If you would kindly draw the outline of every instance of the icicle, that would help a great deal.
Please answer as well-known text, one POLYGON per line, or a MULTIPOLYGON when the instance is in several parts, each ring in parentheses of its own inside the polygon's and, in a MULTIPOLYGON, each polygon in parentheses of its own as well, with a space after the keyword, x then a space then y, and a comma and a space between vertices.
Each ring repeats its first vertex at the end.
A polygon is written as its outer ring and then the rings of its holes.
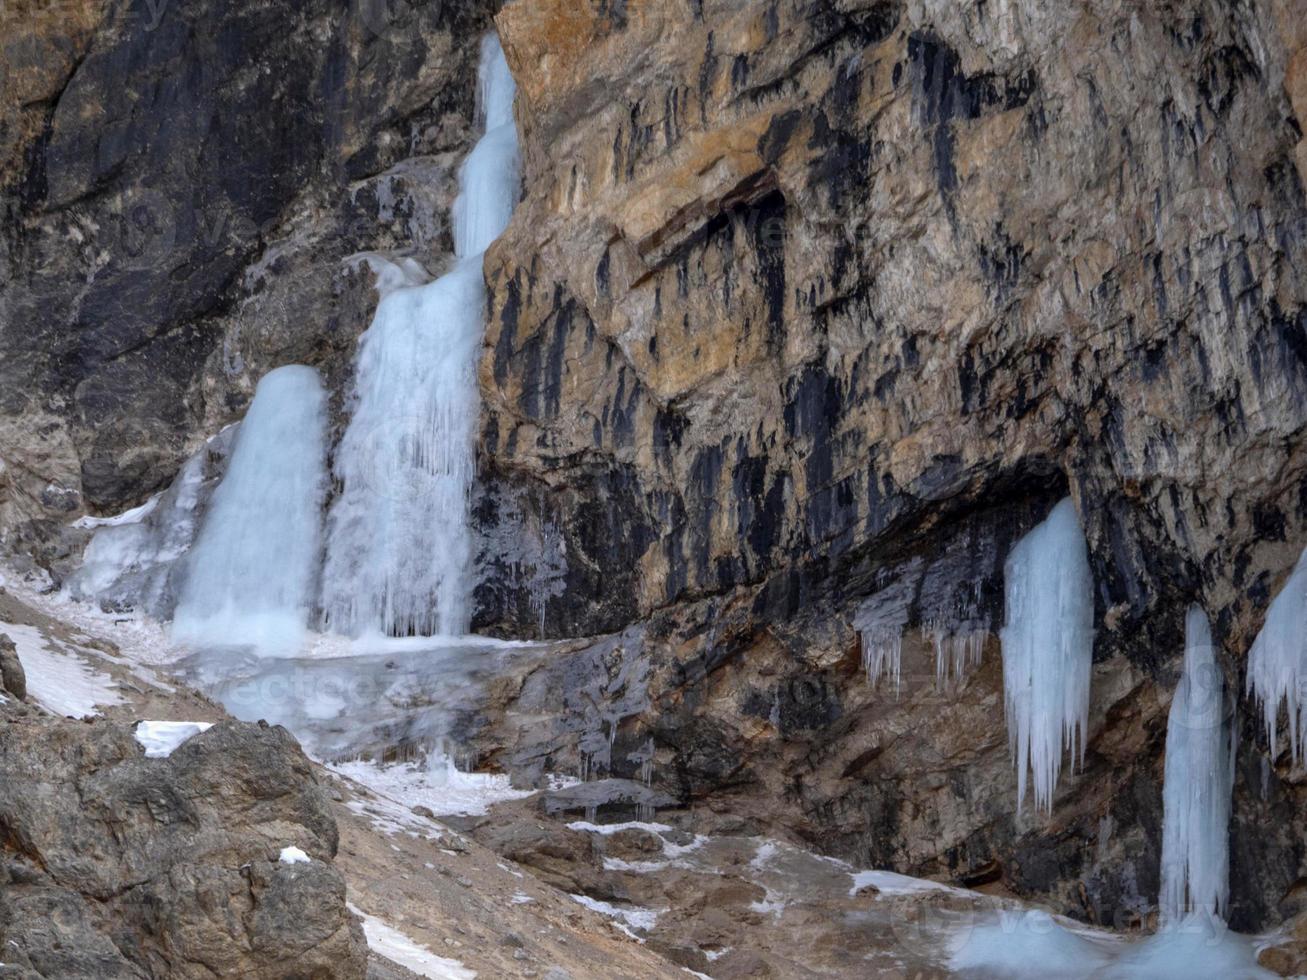
POLYGON ((880 575, 882 587, 863 601, 855 612, 852 626, 859 634, 862 651, 862 666, 869 682, 874 689, 882 678, 892 680, 896 698, 901 690, 902 638, 907 625, 916 587, 918 562, 895 574, 883 569, 880 575))
POLYGON ((1228 903, 1228 839, 1234 771, 1234 725, 1227 727, 1223 677, 1216 663, 1209 622, 1202 609, 1194 604, 1187 613, 1183 672, 1168 717, 1163 798, 1163 837, 1160 906, 1163 925, 1175 924, 1190 913, 1222 917, 1228 903))
POLYGON ((1289 579, 1269 607, 1263 629, 1254 642, 1249 655, 1247 688, 1260 707, 1273 761, 1278 754, 1278 718, 1281 705, 1286 707, 1293 763, 1297 765, 1307 753, 1307 699, 1303 696, 1307 688, 1307 550, 1305 550, 1289 579))
POLYGON ((1024 804, 1028 776, 1033 776, 1036 807, 1051 812, 1053 792, 1060 773, 1064 748, 1070 751, 1073 761, 1083 762, 1084 742, 1087 727, 1093 639, 1093 588, 1086 543, 1069 497, 1055 507, 1048 519, 1028 533, 1011 552, 1006 564, 1006 624, 1002 631, 1005 706, 1010 744, 1018 773, 1018 809, 1024 804))
POLYGON ((862 665, 870 684, 876 688, 880 679, 885 678, 892 681, 896 697, 900 693, 901 683, 901 668, 902 634, 897 632, 883 631, 867 631, 862 634, 862 665))
POLYGON ((296 651, 309 620, 320 540, 321 509, 326 489, 326 395, 317 372, 303 365, 277 368, 262 379, 238 434, 226 475, 218 486, 190 557, 174 621, 174 636, 185 644, 254 645, 262 653, 287 653, 296 651))
POLYGON ((951 684, 960 685, 967 672, 980 665, 987 632, 982 626, 964 624, 953 626, 940 623, 931 623, 923 626, 923 634, 931 640, 935 651, 936 687, 942 694, 951 684))
POLYGON ((516 197, 518 157, 512 114, 514 85, 497 38, 483 40, 479 84, 480 115, 489 129, 463 164, 453 218, 458 261, 449 272, 431 284, 403 287, 400 274, 388 278, 396 286, 381 299, 372 324, 360 342, 351 420, 336 455, 336 472, 343 490, 331 510, 321 603, 325 625, 333 631, 349 634, 376 632, 392 635, 464 634, 470 629, 473 551, 469 499, 475 475, 475 441, 480 408, 475 366, 484 327, 483 251, 506 227, 516 197))

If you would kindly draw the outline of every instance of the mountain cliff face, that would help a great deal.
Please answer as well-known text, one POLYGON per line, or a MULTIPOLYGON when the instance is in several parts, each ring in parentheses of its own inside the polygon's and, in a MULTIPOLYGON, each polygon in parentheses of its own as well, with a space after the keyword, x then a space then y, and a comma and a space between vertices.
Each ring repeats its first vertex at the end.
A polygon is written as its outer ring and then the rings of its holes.
POLYGON ((299 361, 321 367, 341 390, 348 383, 354 340, 366 327, 374 303, 369 272, 350 256, 373 250, 400 250, 431 267, 452 249, 447 215, 456 190, 453 171, 470 142, 477 37, 489 23, 490 2, 298 4, 290 8, 184 0, 9 5, 0 14, 5 105, 0 108, 0 278, 2 451, 0 519, 9 548, 57 561, 74 545, 58 528, 83 510, 114 513, 165 487, 205 436, 240 416, 260 376, 280 364, 299 361))
MULTIPOLYGON (((1090 920, 1125 925, 1146 916, 1157 895, 1163 741, 1190 602, 1211 614, 1230 690, 1243 691, 1244 654, 1307 538, 1307 142, 1307 33, 1287 0, 1109 2, 742 0, 519 0, 495 18, 518 86, 524 199, 485 263, 492 298, 479 375, 484 405, 476 515, 484 543, 476 628, 511 636, 621 634, 502 686, 475 747, 522 771, 585 761, 607 776, 642 776, 706 819, 787 830, 856 863, 1008 889, 1090 920), (1097 591, 1092 726, 1084 771, 1064 774, 1051 817, 1018 812, 1003 722, 999 647, 1005 558, 1015 540, 1069 493, 1086 530, 1097 591), (905 631, 903 688, 872 687, 862 673, 859 630, 868 623, 905 631), (932 645, 969 635, 985 643, 979 669, 938 690, 932 645)), ((435 273, 446 252, 454 166, 470 140, 475 36, 488 25, 492 3, 343 8, 321 1, 295 13, 176 0, 169 8, 95 7, 24 19, 4 57, 18 105, 4 109, 5 208, 0 517, 7 543, 57 565, 78 542, 61 529, 72 515, 120 510, 168 483, 186 453, 240 412, 260 374, 291 359, 320 365, 340 398, 373 297, 352 252, 405 249, 435 273)), ((1267 756, 1250 711, 1241 710, 1232 848, 1233 925, 1256 928, 1297 912, 1307 860, 1303 773, 1267 756)))
MULTIPOLYGON (((648 618, 649 707, 622 727, 634 748, 653 736, 660 765, 684 798, 770 813, 846 858, 1037 893, 1084 917, 1125 921, 1143 914, 1156 892, 1162 741, 1187 604, 1199 600, 1215 618, 1232 689, 1242 691, 1242 656, 1306 538, 1307 360, 1302 35, 1288 4, 1176 3, 1153 9, 1109 3, 640 3, 606 9, 560 2, 507 5, 497 20, 520 90, 526 197, 486 263, 494 298, 481 369, 487 478, 529 533, 558 536, 567 569, 543 604, 545 633, 589 633, 648 618), (1004 558, 1013 541, 1067 492, 1078 502, 1097 586, 1093 729, 1084 773, 1065 779, 1052 820, 1017 815, 1003 729, 997 643, 1004 558), (872 691, 860 676, 854 621, 907 623, 904 692, 872 691), (988 631, 983 667, 956 694, 937 695, 929 638, 988 631)), ((1273 920, 1304 867, 1297 778, 1265 758, 1244 712, 1233 840, 1236 924, 1273 920)), ((534 628, 529 601, 503 577, 483 590, 482 622, 517 634, 534 628)))

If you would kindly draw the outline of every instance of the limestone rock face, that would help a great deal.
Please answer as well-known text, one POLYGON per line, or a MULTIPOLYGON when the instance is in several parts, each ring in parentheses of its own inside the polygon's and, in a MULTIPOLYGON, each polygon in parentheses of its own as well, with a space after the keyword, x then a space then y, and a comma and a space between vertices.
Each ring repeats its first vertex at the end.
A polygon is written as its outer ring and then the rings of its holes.
POLYGON ((81 513, 116 513, 165 488, 184 459, 224 424, 239 418, 259 378, 274 366, 299 361, 319 366, 340 392, 348 382, 355 338, 367 325, 375 301, 369 273, 351 255, 401 250, 435 273, 452 247, 446 215, 455 192, 453 168, 470 141, 478 35, 486 28, 492 2, 315 2, 287 7, 199 0, 153 0, 136 5, 9 3, 1 13, 0 206, 5 216, 0 241, 0 514, 8 548, 54 561, 77 543, 62 539, 59 527, 81 513))
POLYGON ((282 728, 224 722, 182 744, 169 758, 146 759, 127 726, 113 723, 47 723, 30 719, 0 726, 0 876, 0 934, 7 964, 23 977, 71 978, 228 977, 363 980, 368 955, 361 929, 346 907, 344 880, 332 864, 338 837, 328 802, 299 747, 282 728), (309 854, 309 863, 281 864, 277 856, 289 844, 309 854))
MULTIPOLYGON (((602 6, 546 0, 506 5, 496 20, 519 87, 525 198, 485 264, 493 298, 483 357, 483 525, 525 541, 555 541, 546 573, 489 555, 477 624, 509 634, 584 635, 642 624, 642 707, 579 736, 560 721, 553 737, 581 757, 611 723, 613 776, 636 777, 652 739, 653 771, 689 804, 775 821, 857 864, 1001 885, 1096 921, 1139 922, 1156 899, 1164 726, 1189 602, 1201 601, 1215 622, 1231 690, 1242 691, 1243 655, 1307 538, 1307 259, 1301 19, 1281 0, 1229 6, 1189 0, 1162 9, 1087 0, 1067 4, 793 0, 763 4, 709 0, 602 6), (1018 814, 1003 725, 999 652, 1004 561, 1013 541, 1070 493, 1086 529, 1097 590, 1093 721, 1084 774, 1065 774, 1052 818, 1018 814), (860 674, 857 620, 889 603, 905 631, 905 689, 873 691, 860 674), (955 693, 936 694, 932 642, 963 629, 988 634, 982 666, 955 693)), ((1286 759, 1270 759, 1244 711, 1233 833, 1234 923, 1242 928, 1277 920, 1305 864, 1302 790, 1286 759)), ((551 750, 509 725, 503 758, 551 750)), ((614 653, 607 678, 633 669, 614 653)))

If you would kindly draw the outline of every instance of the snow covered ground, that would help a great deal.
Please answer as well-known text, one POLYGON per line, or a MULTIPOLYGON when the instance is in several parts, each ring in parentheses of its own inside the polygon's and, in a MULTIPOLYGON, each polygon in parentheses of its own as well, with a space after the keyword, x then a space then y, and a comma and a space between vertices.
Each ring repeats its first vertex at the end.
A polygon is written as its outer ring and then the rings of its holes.
POLYGON ((37 627, 0 622, 0 633, 6 634, 15 642, 19 659, 25 671, 29 696, 42 706, 56 714, 76 718, 92 717, 99 714, 97 706, 107 707, 124 703, 109 674, 95 670, 84 656, 63 645, 57 644, 37 627))
POLYGON ((514 789, 506 775, 461 772, 448 759, 436 758, 432 764, 424 766, 413 763, 384 766, 371 761, 358 761, 329 765, 330 769, 359 783, 378 794, 403 803, 407 807, 424 806, 437 815, 482 815, 495 803, 531 796, 534 791, 514 789))
POLYGON ((465 967, 460 961, 437 956, 399 931, 377 918, 368 914, 351 904, 350 909, 361 918, 369 948, 384 957, 429 980, 474 980, 476 973, 465 967))

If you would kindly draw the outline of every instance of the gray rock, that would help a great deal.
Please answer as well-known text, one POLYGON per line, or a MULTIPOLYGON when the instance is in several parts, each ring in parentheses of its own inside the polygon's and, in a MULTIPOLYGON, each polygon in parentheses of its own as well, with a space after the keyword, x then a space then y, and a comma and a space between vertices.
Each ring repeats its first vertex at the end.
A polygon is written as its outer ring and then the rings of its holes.
POLYGON ((0 634, 0 688, 16 699, 22 701, 26 696, 26 679, 24 667, 18 657, 15 644, 7 634, 0 634))
POLYGON ((270 980, 311 977, 363 980, 367 953, 360 926, 346 908, 344 879, 331 863, 337 844, 336 827, 324 795, 299 747, 284 729, 233 722, 220 724, 183 744, 167 759, 146 759, 127 726, 101 722, 92 725, 45 722, 7 725, 0 729, 0 851, 5 868, 0 895, 0 940, 6 955, 36 977, 56 978, 237 976, 270 980), (308 864, 285 865, 277 860, 281 847, 294 844, 312 857, 308 864))

